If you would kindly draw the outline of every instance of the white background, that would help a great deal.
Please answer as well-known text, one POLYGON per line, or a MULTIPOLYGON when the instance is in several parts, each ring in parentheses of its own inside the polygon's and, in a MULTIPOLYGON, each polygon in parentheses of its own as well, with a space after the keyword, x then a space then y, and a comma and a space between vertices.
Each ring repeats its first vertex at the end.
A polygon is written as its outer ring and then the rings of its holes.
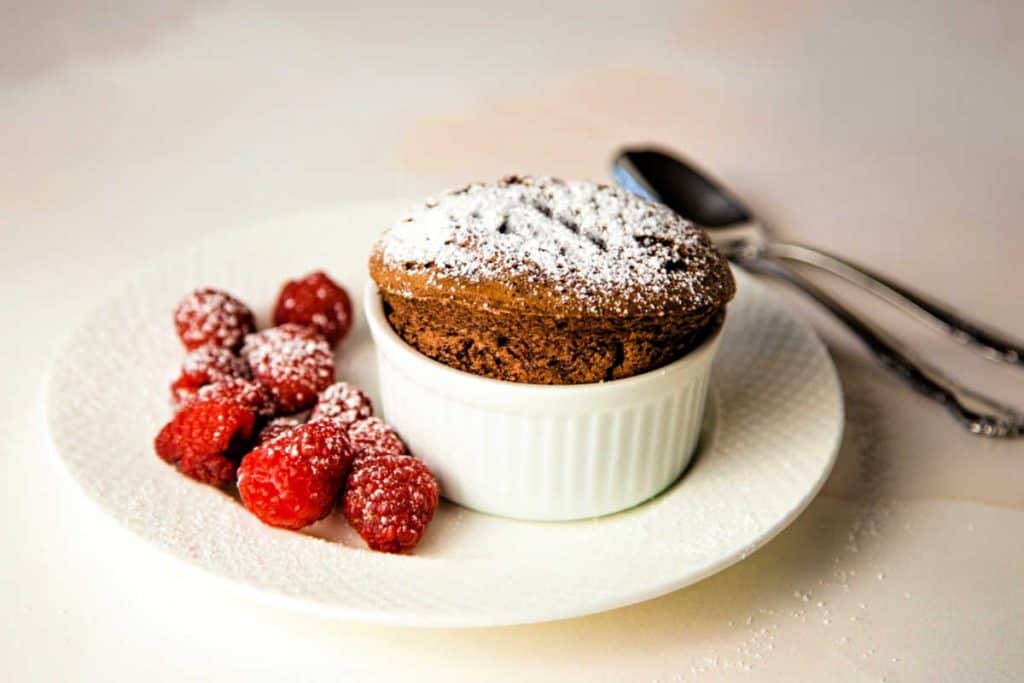
MULTIPOLYGON (((449 185, 518 171, 604 179, 611 150, 623 142, 657 140, 683 150, 713 170, 786 234, 853 256, 1024 338, 1020 177, 1024 176, 1024 14, 1019 3, 901 3, 896 7, 850 2, 588 3, 396 4, 179 2, 129 3, 49 1, 0 7, 0 385, 0 678, 7 680, 478 680, 482 678, 586 680, 1018 680, 1023 674, 1024 444, 979 441, 882 372, 846 334, 794 297, 829 342, 844 381, 849 421, 839 463, 823 494, 793 527, 745 562, 701 584, 655 601, 603 615, 547 625, 475 631, 400 630, 341 624, 288 614, 225 595, 206 579, 150 551, 92 510, 54 463, 41 413, 47 367, 63 335, 94 301, 121 286, 130 271, 190 240, 292 212, 326 209, 346 198, 418 197, 449 185)), ((932 357, 1024 406, 1024 373, 978 361, 911 323, 883 317, 932 357)))

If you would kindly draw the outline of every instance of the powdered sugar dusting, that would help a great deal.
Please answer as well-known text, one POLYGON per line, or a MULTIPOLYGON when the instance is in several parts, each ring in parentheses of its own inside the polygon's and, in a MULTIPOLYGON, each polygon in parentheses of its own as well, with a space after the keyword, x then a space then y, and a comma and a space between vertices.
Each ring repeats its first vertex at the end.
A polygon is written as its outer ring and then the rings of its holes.
POLYGON ((251 379, 251 373, 247 363, 230 349, 212 344, 207 344, 189 352, 182 365, 181 374, 171 386, 172 404, 178 409, 195 398, 197 392, 202 386, 228 379, 251 379))
POLYGON ((257 415, 265 418, 270 417, 275 413, 276 407, 273 399, 267 389, 257 382, 239 378, 229 378, 200 387, 194 400, 203 401, 211 400, 232 401, 250 409, 257 415))
POLYGON ((702 230, 667 209, 616 188, 580 181, 567 182, 552 178, 512 176, 494 184, 474 184, 433 199, 412 211, 387 233, 378 245, 384 263, 394 269, 426 274, 427 281, 442 290, 451 288, 453 282, 507 281, 510 277, 554 292, 566 302, 595 314, 624 314, 629 310, 671 307, 688 311, 725 302, 731 292, 731 281, 726 264, 702 230))
POLYGON ((194 349, 207 344, 213 344, 236 350, 245 336, 255 330, 253 314, 244 303, 225 292, 211 288, 200 288, 188 294, 177 306, 174 313, 174 320, 180 339, 187 349, 194 349))
POLYGON ((301 421, 293 417, 281 417, 270 420, 262 429, 257 436, 256 445, 262 445, 267 442, 290 431, 301 424, 301 421))
POLYGON ((313 406, 318 392, 334 382, 334 358, 330 347, 324 338, 307 328, 294 324, 286 324, 247 336, 241 353, 248 362, 255 378, 271 392, 281 412, 288 413, 297 412, 313 406))
POLYGON ((407 453, 407 448, 401 439, 387 423, 376 416, 357 421, 350 426, 347 433, 357 458, 363 457, 370 454, 388 454, 399 455, 407 453))
POLYGON ((238 490, 245 506, 265 523, 285 528, 298 529, 326 517, 332 509, 352 458, 348 440, 340 426, 326 422, 301 424, 257 447, 244 458, 238 470, 238 490))
POLYGON ((354 461, 341 507, 350 523, 371 548, 388 552, 408 551, 418 543, 433 517, 439 501, 439 486, 427 467, 411 455, 377 454, 354 461))
POLYGON ((310 416, 310 421, 329 419, 339 422, 347 427, 355 422, 373 416, 373 409, 371 400, 364 392, 354 385, 346 382, 337 382, 321 392, 310 416))
POLYGON ((246 378, 251 376, 248 367, 243 359, 228 349, 210 344, 200 347, 188 353, 182 364, 182 374, 192 377, 206 377, 207 383, 229 377, 246 378))

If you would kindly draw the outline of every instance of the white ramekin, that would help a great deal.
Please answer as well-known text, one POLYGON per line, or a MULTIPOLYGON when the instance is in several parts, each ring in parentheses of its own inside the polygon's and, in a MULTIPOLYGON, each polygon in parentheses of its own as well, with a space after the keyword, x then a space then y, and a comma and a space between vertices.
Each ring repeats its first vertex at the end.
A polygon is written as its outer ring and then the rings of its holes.
POLYGON ((438 478, 445 498, 478 511, 507 517, 532 520, 568 520, 595 517, 629 508, 658 494, 679 477, 693 455, 701 429, 710 370, 721 333, 717 332, 683 358, 656 370, 625 379, 586 385, 533 385, 494 380, 457 370, 430 359, 402 340, 387 321, 376 285, 370 280, 364 294, 364 308, 377 351, 383 416, 394 426, 414 454, 425 461, 438 478))

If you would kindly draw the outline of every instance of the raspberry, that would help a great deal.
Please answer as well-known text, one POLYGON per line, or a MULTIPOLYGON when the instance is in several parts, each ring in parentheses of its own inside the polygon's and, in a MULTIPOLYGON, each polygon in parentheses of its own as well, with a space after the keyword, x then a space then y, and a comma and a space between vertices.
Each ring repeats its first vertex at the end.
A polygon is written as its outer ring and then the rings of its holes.
POLYGON ((160 458, 171 464, 175 464, 182 473, 201 482, 217 485, 228 483, 234 478, 237 461, 243 453, 252 434, 255 418, 251 410, 238 404, 218 401, 199 401, 186 407, 161 429, 154 443, 156 452, 160 458))
POLYGON ((348 435, 355 453, 359 457, 370 454, 382 454, 399 455, 408 453, 405 445, 392 428, 379 418, 374 416, 354 422, 348 429, 348 435))
POLYGON ((179 337, 187 350, 191 350, 209 344, 237 350, 242 343, 246 335, 255 331, 254 315, 245 304, 225 292, 211 288, 202 288, 193 291, 180 302, 174 312, 174 321, 179 337))
POLYGON ((171 386, 172 403, 179 408, 194 399, 199 389, 206 385, 230 378, 251 379, 250 370, 244 360, 229 349, 213 345, 205 345, 190 352, 183 363, 180 376, 171 386))
POLYGON ((256 440, 257 445, 261 445, 285 433, 302 424, 300 420, 290 417, 282 417, 270 421, 265 425, 259 433, 256 440))
POLYGON ((317 402, 310 415, 310 421, 316 421, 326 419, 333 419, 343 424, 346 428, 356 421, 370 417, 373 413, 372 401, 357 386, 344 382, 338 382, 328 387, 320 393, 317 402))
POLYGON ((302 424, 256 448, 244 458, 238 472, 238 489, 245 507, 268 525, 292 529, 299 529, 323 518, 331 511, 352 460, 352 452, 343 427, 327 420, 323 422, 302 424))
POLYGON ((285 324, 247 337, 242 352, 243 356, 248 362, 256 379, 270 391, 280 412, 284 414, 296 413, 309 408, 316 402, 317 393, 334 382, 334 359, 330 347, 322 337, 307 328, 292 324, 285 324))
POLYGON ((410 455, 372 455, 358 460, 353 464, 343 499, 344 514, 354 528, 372 549, 387 552, 398 552, 410 550, 417 545, 431 520, 439 501, 439 487, 433 476, 422 462, 410 455))
POLYGON ((263 418, 272 417, 276 411, 274 400, 270 393, 263 385, 250 380, 230 378, 200 387, 193 399, 184 404, 196 401, 224 401, 238 404, 251 410, 257 416, 263 418))
POLYGON ((351 327, 353 314, 351 301, 345 289, 333 281, 323 271, 316 271, 299 280, 288 281, 283 286, 277 300, 273 315, 273 324, 295 323, 310 327, 325 337, 333 347, 344 338, 351 327))

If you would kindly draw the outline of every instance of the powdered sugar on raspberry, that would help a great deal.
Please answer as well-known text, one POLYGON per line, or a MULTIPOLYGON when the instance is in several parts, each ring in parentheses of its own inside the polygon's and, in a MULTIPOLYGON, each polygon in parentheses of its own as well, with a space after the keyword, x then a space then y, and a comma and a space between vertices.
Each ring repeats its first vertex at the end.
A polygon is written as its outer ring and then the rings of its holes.
POLYGON ((189 350, 207 344, 213 344, 237 350, 245 336, 255 330, 253 314, 245 304, 225 292, 211 288, 200 288, 187 295, 175 309, 174 320, 180 339, 189 350))
POLYGON ((694 310, 721 302, 724 262, 703 231, 666 208, 616 188, 582 181, 566 182, 553 178, 512 176, 494 184, 474 184, 447 193, 416 208, 383 236, 377 247, 385 263, 394 268, 426 273, 428 282, 447 290, 456 282, 501 281, 511 276, 552 288, 568 303, 596 315, 625 313, 626 304, 662 310, 667 301, 682 310, 694 310))
POLYGON ((230 377, 243 378, 250 378, 251 374, 248 366, 242 358, 228 349, 212 345, 206 345, 188 353, 182 365, 182 373, 191 376, 205 374, 213 381, 230 377))
POLYGON ((173 402, 178 408, 194 399, 199 389, 205 385, 233 378, 250 379, 252 374, 246 362, 229 349, 211 344, 208 344, 191 351, 186 357, 183 363, 180 376, 171 386, 173 402))
MULTIPOLYGON (((317 475, 337 471, 342 463, 351 457, 350 443, 345 439, 344 431, 337 429, 326 430, 320 429, 321 425, 307 424, 299 426, 304 429, 318 429, 318 437, 323 440, 318 443, 309 439, 303 431, 303 438, 298 438, 282 440, 282 446, 281 451, 297 462, 301 461, 308 464, 311 472, 317 475)), ((297 434, 298 427, 292 429, 291 435, 297 434)))
POLYGON ((257 415, 264 418, 273 416, 276 410, 273 398, 268 390, 257 382, 236 378, 230 378, 200 387, 194 400, 203 401, 213 400, 233 402, 248 408, 257 415))
POLYGON ((334 381, 334 358, 329 344, 319 335, 305 327, 293 324, 285 324, 247 337, 244 344, 242 354, 249 364, 256 379, 269 389, 282 412, 289 413, 306 409, 314 403, 318 392, 324 389, 334 381))
POLYGON ((321 392, 310 416, 310 421, 333 419, 347 426, 355 422, 369 417, 373 415, 372 403, 369 397, 356 386, 346 382, 337 382, 321 392))
POLYGON ((422 462, 409 455, 376 455, 355 461, 343 499, 343 509, 348 520, 372 549, 388 552, 399 552, 411 549, 418 543, 433 517, 439 498, 439 487, 433 476, 422 462))
POLYGON ((352 459, 352 452, 342 426, 330 421, 300 425, 260 445, 244 458, 238 472, 238 490, 245 506, 266 524, 293 529, 301 528, 328 515, 332 509, 352 459))
POLYGON ((345 289, 322 271, 315 271, 300 279, 286 282, 282 288, 274 309, 273 319, 275 324, 295 323, 311 327, 325 338, 330 344, 334 345, 347 335, 352 323, 352 303, 345 289))
POLYGON ((289 431, 303 423, 299 420, 292 417, 283 417, 273 419, 266 424, 259 433, 256 440, 256 445, 261 445, 289 431))
POLYGON ((348 429, 348 436, 357 457, 361 457, 371 454, 389 454, 398 455, 407 453, 407 448, 395 431, 381 419, 376 416, 354 422, 348 429))

